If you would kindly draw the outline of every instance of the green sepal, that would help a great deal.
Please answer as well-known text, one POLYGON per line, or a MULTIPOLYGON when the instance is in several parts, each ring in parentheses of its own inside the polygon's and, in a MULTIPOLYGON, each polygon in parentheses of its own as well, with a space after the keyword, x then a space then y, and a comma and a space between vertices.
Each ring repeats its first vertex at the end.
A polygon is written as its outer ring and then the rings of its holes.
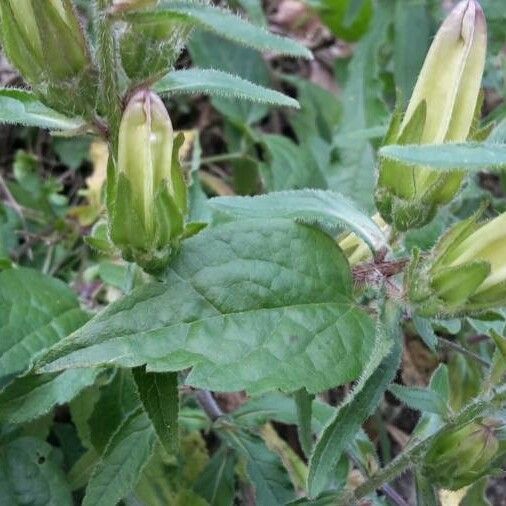
POLYGON ((434 250, 433 256, 434 254, 435 261, 432 267, 434 270, 451 263, 456 258, 452 251, 452 250, 478 228, 478 221, 484 211, 485 207, 483 205, 475 214, 451 227, 439 240, 434 250))
POLYGON ((110 240, 109 238, 108 227, 107 223, 104 221, 98 221, 93 227, 91 232, 89 236, 84 237, 84 242, 91 247, 99 252, 109 255, 114 254, 117 250, 110 240))
POLYGON ((420 144, 422 138, 424 126, 425 126, 427 115, 427 105, 425 100, 422 100, 418 105, 409 121, 405 126, 398 138, 396 143, 401 145, 416 144, 420 144))
MULTIPOLYGON (((143 221, 138 215, 136 210, 132 204, 132 190, 130 181, 126 178, 124 174, 119 174, 117 182, 116 191, 113 208, 110 211, 110 236, 115 245, 121 248, 124 253, 129 252, 134 249, 146 249, 150 242, 147 236, 143 221)), ((131 252, 126 255, 131 258, 131 252)))
POLYGON ((155 19, 147 21, 134 20, 128 24, 120 39, 120 50, 122 65, 126 74, 134 83, 153 82, 165 75, 173 66, 192 30, 191 24, 176 19, 168 21, 164 20, 160 21, 155 19))
POLYGON ((506 281, 498 283, 488 289, 481 291, 469 299, 469 308, 475 310, 480 310, 489 309, 492 307, 500 307, 506 304, 506 281))
POLYGON ((171 181, 175 198, 175 202, 183 215, 188 214, 188 189, 179 159, 179 152, 184 142, 184 133, 180 133, 175 137, 174 141, 172 158, 171 181))
POLYGON ((0 4, 1 20, 0 28, 1 30, 3 48, 8 58, 17 68, 25 79, 31 83, 41 80, 41 75, 43 69, 41 63, 35 57, 33 48, 29 46, 16 21, 10 3, 5 1, 0 4))
POLYGON ((433 274, 431 286, 439 298, 450 306, 458 306, 466 303, 466 302, 484 281, 489 274, 491 270, 489 262, 477 261, 471 263, 445 268, 433 274))

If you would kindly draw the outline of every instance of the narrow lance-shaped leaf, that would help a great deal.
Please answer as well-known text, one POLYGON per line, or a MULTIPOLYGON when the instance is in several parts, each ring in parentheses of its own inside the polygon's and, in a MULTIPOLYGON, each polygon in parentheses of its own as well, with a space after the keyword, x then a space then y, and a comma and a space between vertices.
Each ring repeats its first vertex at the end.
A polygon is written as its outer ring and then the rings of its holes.
POLYGON ((379 328, 373 354, 370 361, 357 384, 343 403, 338 409, 334 417, 324 429, 311 457, 308 478, 308 491, 311 496, 315 496, 323 492, 332 471, 349 441, 358 431, 365 420, 374 411, 387 388, 395 376, 400 360, 402 349, 398 326, 398 309, 387 304, 383 322, 384 328, 379 328))
POLYGON ((0 393, 0 421, 12 423, 24 423, 49 413, 53 407, 69 402, 85 388, 92 385, 101 371, 97 369, 88 369, 84 370, 71 370, 49 375, 29 375, 15 380, 0 393))
POLYGON ((194 486, 194 491, 209 502, 210 506, 232 506, 235 494, 235 467, 237 463, 237 454, 232 448, 225 446, 215 453, 201 474, 194 486))
POLYGON ((272 34, 263 28, 250 23, 227 10, 212 6, 203 2, 162 0, 154 10, 133 13, 125 15, 132 23, 139 19, 141 22, 160 21, 164 19, 171 20, 175 18, 179 20, 186 20, 190 23, 204 30, 213 32, 225 38, 262 51, 269 51, 279 54, 312 59, 311 52, 305 47, 295 41, 272 34))
POLYGON ((312 406, 314 395, 309 395, 305 388, 303 388, 294 393, 294 398, 297 410, 297 416, 299 440, 302 448, 306 455, 310 455, 312 448, 312 429, 311 425, 312 417, 312 406))
POLYGON ((220 433, 227 443, 237 451, 238 455, 244 459, 248 476, 255 490, 256 503, 260 505, 279 506, 284 505, 294 497, 294 492, 286 470, 283 466, 280 458, 266 447, 263 441, 258 436, 242 430, 233 429, 223 431, 220 433))
POLYGON ((416 387, 408 387, 397 384, 393 384, 389 387, 389 391, 405 404, 412 409, 437 414, 444 418, 449 414, 449 409, 444 399, 433 390, 416 387))
POLYGON ((36 95, 31 92, 25 90, 6 88, 0 89, 0 123, 16 124, 59 131, 76 131, 85 127, 85 122, 80 118, 70 118, 46 106, 37 99, 36 95))
POLYGON ((178 420, 179 404, 178 377, 177 373, 147 373, 144 368, 134 368, 133 374, 139 393, 142 402, 147 414, 152 422, 159 439, 163 446, 169 454, 176 453, 178 446, 178 420))
POLYGON ((294 99, 274 90, 250 82, 238 76, 214 69, 201 69, 194 68, 190 69, 177 70, 170 73, 155 84, 154 89, 161 94, 205 94, 229 98, 234 98, 273 105, 299 108, 298 102, 294 99))
POLYGON ((444 172, 460 171, 477 172, 488 170, 493 171, 499 171, 506 170, 506 144, 472 143, 459 144, 413 145, 390 145, 382 147, 379 152, 380 158, 401 162, 412 167, 423 167, 444 172))
POLYGON ((128 416, 111 438, 100 460, 91 477, 86 490, 83 506, 110 506, 118 502, 127 495, 135 486, 142 470, 152 453, 156 439, 155 433, 148 417, 141 407, 128 416))

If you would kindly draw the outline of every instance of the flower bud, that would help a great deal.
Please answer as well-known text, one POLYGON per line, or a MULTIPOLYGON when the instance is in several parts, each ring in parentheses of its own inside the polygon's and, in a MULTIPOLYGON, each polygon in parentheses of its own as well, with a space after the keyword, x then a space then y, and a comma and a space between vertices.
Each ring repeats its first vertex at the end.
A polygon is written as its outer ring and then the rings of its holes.
MULTIPOLYGON (((485 63, 487 40, 486 19, 477 0, 463 0, 457 4, 441 26, 430 48, 402 121, 395 117, 386 140, 386 144, 439 144, 447 142, 463 142, 468 138, 479 104, 480 87, 485 63)), ((459 190, 464 176, 461 172, 443 173, 426 168, 413 167, 394 161, 382 160, 380 164, 376 195, 377 206, 386 221, 393 224, 398 230, 421 227, 432 219, 438 207, 451 201, 459 190)))
POLYGON ((112 241, 119 247, 127 260, 133 260, 150 272, 161 269, 167 262, 172 248, 177 242, 184 230, 184 220, 187 209, 187 190, 182 170, 178 160, 178 153, 182 137, 175 140, 170 118, 161 99, 151 91, 141 89, 131 98, 124 112, 119 131, 119 140, 116 187, 113 198, 108 203, 110 214, 110 233, 112 241))
POLYGON ((423 474, 435 485, 450 490, 457 490, 473 483, 490 472, 491 465, 498 453, 499 447, 499 442, 496 436, 494 425, 485 421, 481 423, 472 422, 460 429, 442 433, 434 440, 425 457, 423 474))
POLYGON ((412 302, 418 305, 419 312, 428 316, 443 315, 456 315, 481 311, 506 304, 506 212, 484 224, 478 224, 481 211, 475 215, 453 227, 439 242, 434 251, 432 260, 423 265, 420 259, 416 259, 408 277, 408 285, 412 302))
POLYGON ((96 88, 96 78, 84 35, 71 0, 1 0, 0 5, 0 12, 2 43, 7 56, 28 83, 46 104, 64 113, 85 115, 95 106, 96 88))
POLYGON ((189 24, 175 20, 154 20, 142 21, 137 20, 127 23, 121 35, 120 42, 120 50, 122 65, 127 76, 136 84, 153 82, 162 77, 170 70, 177 59, 191 31, 189 24))

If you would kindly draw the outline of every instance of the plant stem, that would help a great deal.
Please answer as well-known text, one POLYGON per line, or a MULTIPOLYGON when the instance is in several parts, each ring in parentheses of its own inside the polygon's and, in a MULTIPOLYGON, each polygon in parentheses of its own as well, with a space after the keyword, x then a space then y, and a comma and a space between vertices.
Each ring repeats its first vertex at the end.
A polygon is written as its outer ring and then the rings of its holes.
MULTIPOLYGON (((232 161, 245 159, 249 157, 242 152, 234 152, 230 153, 227 153, 205 157, 201 158, 200 165, 202 165, 232 161)), ((187 166, 191 166, 191 162, 186 162, 182 165, 187 166)))
POLYGON ((431 436, 421 441, 414 441, 412 445, 408 447, 389 464, 353 491, 347 491, 341 494, 335 496, 336 502, 336 506, 348 506, 356 503, 361 499, 372 493, 404 472, 419 463, 435 438, 442 433, 448 430, 457 429, 476 419, 492 406, 499 406, 503 405, 506 399, 506 384, 499 387, 489 395, 485 395, 477 399, 464 408, 431 436))
POLYGON ((225 415, 221 409, 214 398, 211 392, 206 390, 198 390, 196 394, 197 399, 202 408, 208 416, 213 422, 225 415))
POLYGON ((437 336, 439 344, 444 347, 451 349, 469 357, 485 367, 490 368, 491 364, 486 360, 477 354, 467 349, 459 344, 455 342, 439 336, 437 336))
POLYGON ((118 77, 118 59, 116 43, 113 27, 113 20, 108 16, 107 12, 111 4, 111 0, 96 0, 95 7, 95 28, 97 40, 97 56, 102 78, 102 100, 109 126, 109 140, 111 148, 111 154, 115 159, 117 152, 119 127, 121 119, 121 101, 118 77))

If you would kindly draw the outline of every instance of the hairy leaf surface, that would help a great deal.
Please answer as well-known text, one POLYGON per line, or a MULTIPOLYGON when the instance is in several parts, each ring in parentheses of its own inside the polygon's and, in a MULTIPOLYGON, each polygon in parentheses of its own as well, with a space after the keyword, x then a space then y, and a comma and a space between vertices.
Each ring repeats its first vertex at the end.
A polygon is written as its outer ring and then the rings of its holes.
POLYGON ((70 288, 60 281, 28 268, 19 268, 0 272, 0 378, 25 371, 35 356, 78 328, 88 319, 88 315, 79 308, 77 298, 70 288))
POLYGON ((304 386, 313 393, 357 378, 368 360, 374 338, 374 325, 371 319, 351 301, 352 280, 348 263, 334 241, 321 231, 286 220, 249 220, 229 223, 206 231, 186 241, 180 254, 167 272, 164 282, 153 283, 136 290, 108 308, 50 352, 40 365, 45 372, 108 364, 132 367, 147 364, 147 371, 174 371, 194 366, 186 381, 189 385, 220 391, 246 390, 257 392, 276 388, 293 391, 304 386))

